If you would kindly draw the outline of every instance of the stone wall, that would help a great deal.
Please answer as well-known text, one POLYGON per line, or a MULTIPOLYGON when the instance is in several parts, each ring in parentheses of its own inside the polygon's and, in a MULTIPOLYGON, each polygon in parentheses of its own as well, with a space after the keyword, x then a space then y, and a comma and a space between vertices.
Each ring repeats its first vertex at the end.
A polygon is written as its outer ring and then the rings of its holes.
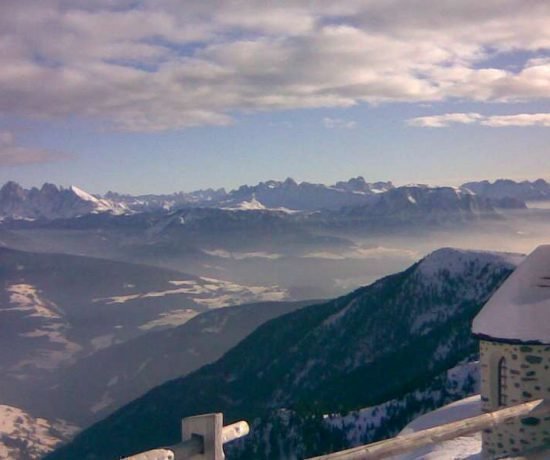
MULTIPOLYGON (((550 345, 532 345, 512 344, 481 340, 480 345, 481 391, 482 409, 486 412, 493 411, 503 407, 542 398, 550 399, 550 345), (502 378, 499 377, 499 364, 503 357, 506 361, 502 378), (505 383, 504 387, 499 391, 499 383, 505 383)), ((530 417, 510 422, 493 429, 485 430, 482 435, 484 458, 493 459, 508 455, 517 455, 546 445, 550 448, 550 417, 530 417)))

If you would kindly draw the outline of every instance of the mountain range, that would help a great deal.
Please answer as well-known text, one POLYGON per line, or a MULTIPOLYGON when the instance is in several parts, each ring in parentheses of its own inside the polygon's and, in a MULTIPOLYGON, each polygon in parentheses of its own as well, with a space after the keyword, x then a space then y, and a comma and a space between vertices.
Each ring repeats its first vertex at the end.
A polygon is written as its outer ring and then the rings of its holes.
MULTIPOLYGON (((25 189, 14 182, 8 182, 0 190, 0 219, 60 219, 71 218, 93 213, 125 214, 138 212, 169 211, 184 208, 213 208, 245 210, 276 210, 290 212, 336 211, 346 208, 369 208, 380 201, 380 197, 399 189, 411 197, 411 190, 427 190, 431 187, 420 185, 396 187, 390 182, 367 183, 361 176, 329 186, 304 182, 298 183, 290 178, 283 181, 265 181, 253 186, 244 185, 231 191, 209 189, 186 193, 182 192, 166 195, 148 195, 134 196, 108 192, 104 197, 92 195, 74 186, 66 189, 47 183, 40 188, 25 189)), ((478 196, 495 207, 520 208, 525 206, 524 200, 550 200, 550 185, 542 179, 531 182, 516 182, 509 180, 499 180, 493 183, 487 181, 467 183, 460 187, 460 192, 478 196)))
POLYGON ((92 213, 99 213, 106 212, 118 214, 128 211, 123 205, 106 199, 96 197, 74 186, 65 189, 46 182, 40 189, 35 187, 28 189, 23 188, 15 182, 7 182, 0 190, 0 218, 21 219, 47 219, 70 218, 92 213))
POLYGON ((550 200, 550 183, 542 179, 539 179, 531 182, 529 181, 516 182, 508 179, 500 179, 492 183, 488 181, 474 182, 465 183, 462 188, 470 190, 479 195, 492 199, 508 199, 512 198, 525 201, 550 200))
POLYGON ((179 442, 181 418, 205 412, 223 412, 228 422, 244 418, 253 424, 255 435, 231 449, 232 458, 294 458, 317 454, 346 446, 351 442, 337 425, 328 423, 324 414, 340 414, 386 403, 384 428, 364 433, 371 441, 394 434, 416 414, 424 412, 441 403, 464 396, 464 392, 473 391, 473 385, 461 385, 461 391, 450 391, 449 372, 458 365, 475 357, 477 345, 470 333, 470 320, 523 257, 514 255, 443 249, 435 252, 403 272, 381 279, 373 284, 331 301, 305 307, 265 323, 217 361, 185 377, 172 380, 154 389, 78 435, 71 443, 50 455, 48 459, 111 459, 159 446, 179 442))

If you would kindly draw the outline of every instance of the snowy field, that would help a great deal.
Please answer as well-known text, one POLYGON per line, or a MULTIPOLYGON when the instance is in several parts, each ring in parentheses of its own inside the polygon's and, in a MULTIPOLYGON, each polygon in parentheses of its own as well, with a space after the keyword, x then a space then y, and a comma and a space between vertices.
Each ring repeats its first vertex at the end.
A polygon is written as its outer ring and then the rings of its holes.
MULTIPOLYGON (((393 460, 481 460, 481 433, 477 433, 470 436, 459 437, 451 440, 434 445, 425 447, 403 455, 395 457, 393 460)), ((481 414, 481 404, 479 395, 475 395, 456 402, 424 415, 417 418, 403 429, 399 435, 409 434, 429 428, 479 415, 481 414)))
POLYGON ((0 460, 37 460, 41 458, 61 443, 69 439, 78 431, 77 427, 61 420, 50 421, 43 418, 37 418, 18 408, 0 404, 0 460))

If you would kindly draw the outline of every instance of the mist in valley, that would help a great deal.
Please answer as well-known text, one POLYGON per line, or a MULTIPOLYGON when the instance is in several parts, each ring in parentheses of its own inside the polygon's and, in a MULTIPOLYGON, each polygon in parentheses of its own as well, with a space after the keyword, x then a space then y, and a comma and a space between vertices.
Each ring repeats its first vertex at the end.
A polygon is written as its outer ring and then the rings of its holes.
POLYGON ((177 233, 152 239, 149 230, 132 229, 128 232, 103 226, 93 229, 39 228, 18 228, 10 230, 9 246, 28 251, 60 253, 90 256, 167 268, 192 275, 219 279, 246 285, 278 286, 287 290, 289 299, 328 298, 341 295, 389 274, 402 270, 436 249, 447 247, 505 252, 528 253, 537 246, 549 241, 550 229, 550 202, 540 201, 529 204, 529 209, 500 211, 497 218, 488 216, 465 222, 449 222, 442 225, 401 225, 388 228, 363 228, 343 229, 314 226, 307 229, 291 227, 271 233, 267 228, 243 236, 237 231, 227 234, 207 233, 191 237, 177 233))

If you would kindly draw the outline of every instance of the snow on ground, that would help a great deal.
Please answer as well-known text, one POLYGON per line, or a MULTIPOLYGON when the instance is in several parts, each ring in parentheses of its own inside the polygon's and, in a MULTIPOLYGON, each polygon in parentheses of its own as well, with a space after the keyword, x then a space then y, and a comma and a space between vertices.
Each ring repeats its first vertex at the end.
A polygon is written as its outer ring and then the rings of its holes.
POLYGON ((114 343, 115 335, 113 334, 108 334, 100 336, 92 338, 90 342, 95 351, 110 347, 114 343))
POLYGON ((111 212, 115 214, 121 214, 128 211, 125 205, 119 203, 115 203, 109 200, 101 198, 97 198, 81 189, 73 185, 69 188, 77 197, 84 201, 90 202, 94 207, 94 212, 111 212))
POLYGON ((396 257, 414 260, 418 259, 418 253, 412 250, 403 248, 396 248, 380 246, 372 247, 358 245, 340 252, 326 251, 320 251, 308 253, 303 255, 302 258, 312 258, 332 260, 363 259, 379 259, 387 257, 396 257))
MULTIPOLYGON (((391 422, 392 418, 397 414, 404 412, 413 418, 415 413, 411 413, 409 408, 413 407, 420 414, 426 410, 422 407, 428 407, 436 401, 440 401, 443 395, 441 390, 429 390, 417 390, 402 397, 385 402, 381 404, 342 414, 328 414, 324 416, 324 421, 327 425, 344 433, 350 446, 356 446, 365 444, 365 435, 391 422)), ((479 375, 478 362, 469 362, 458 365, 447 371, 445 391, 447 395, 459 395, 470 394, 474 391, 479 391, 479 375)))
MULTIPOLYGON (((469 436, 464 436, 430 446, 425 447, 396 457, 392 460, 481 460, 481 433, 477 433, 469 436)), ((481 404, 479 395, 475 395, 448 405, 429 413, 422 415, 414 420, 401 431, 400 435, 409 434, 429 428, 476 416, 481 414, 481 404)))
POLYGON ((226 208, 226 209, 237 210, 266 210, 267 208, 260 202, 254 197, 252 197, 250 201, 243 201, 237 204, 230 208, 226 208))
POLYGON ((77 427, 62 420, 49 420, 34 417, 28 413, 18 408, 0 404, 0 460, 38 460, 57 446, 71 437, 78 431, 77 427))
POLYGON ((17 311, 28 312, 30 317, 53 318, 60 318, 57 307, 53 302, 47 301, 40 297, 37 289, 33 286, 29 284, 12 284, 7 287, 7 291, 9 294, 9 302, 14 307, 4 308, 5 311, 17 311))
MULTIPOLYGON (((252 302, 267 301, 281 301, 288 298, 288 292, 284 289, 277 286, 247 286, 234 283, 205 277, 201 277, 199 280, 176 280, 168 281, 177 288, 160 291, 156 291, 94 299, 94 302, 103 302, 107 304, 114 304, 123 303, 134 300, 175 295, 186 295, 190 297, 190 300, 196 304, 205 306, 212 309, 252 302)), ((181 318, 181 311, 173 318, 181 318)))
POLYGON ((109 392, 104 392, 101 398, 101 399, 90 407, 90 412, 94 413, 94 414, 110 406, 114 401, 109 392))
POLYGON ((28 358, 20 362, 10 370, 19 373, 28 367, 39 369, 48 369, 52 370, 58 368, 63 362, 67 362, 83 348, 81 346, 67 339, 64 333, 65 326, 58 324, 53 325, 47 325, 40 329, 27 333, 19 334, 23 337, 31 338, 46 338, 52 344, 57 344, 58 348, 54 349, 50 346, 46 348, 36 347, 28 358))
POLYGON ((25 367, 32 367, 42 369, 54 369, 80 351, 81 347, 67 339, 65 333, 68 326, 62 319, 59 309, 55 303, 43 298, 35 286, 20 283, 8 285, 6 289, 9 295, 9 306, 2 308, 2 311, 20 312, 25 317, 40 320, 40 326, 32 331, 23 333, 19 336, 31 339, 45 339, 56 347, 41 348, 38 341, 36 347, 30 356, 11 369, 19 374, 25 367))
POLYGON ((525 259, 525 256, 519 254, 484 251, 463 250, 451 248, 444 248, 435 251, 421 261, 418 268, 421 273, 427 277, 433 277, 443 270, 447 271, 451 274, 462 272, 466 262, 470 262, 477 261, 483 263, 487 263, 492 262, 498 265, 504 263, 513 269, 525 259))
POLYGON ((202 249, 202 252, 208 255, 225 259, 244 260, 257 258, 261 259, 276 260, 282 258, 283 254, 264 252, 265 251, 249 252, 233 252, 227 251, 223 249, 214 249, 212 250, 202 249))
POLYGON ((159 318, 148 322, 138 327, 143 330, 148 330, 156 328, 156 327, 177 326, 184 324, 191 319, 197 315, 199 315, 197 311, 190 309, 179 309, 173 311, 161 314, 159 318))

